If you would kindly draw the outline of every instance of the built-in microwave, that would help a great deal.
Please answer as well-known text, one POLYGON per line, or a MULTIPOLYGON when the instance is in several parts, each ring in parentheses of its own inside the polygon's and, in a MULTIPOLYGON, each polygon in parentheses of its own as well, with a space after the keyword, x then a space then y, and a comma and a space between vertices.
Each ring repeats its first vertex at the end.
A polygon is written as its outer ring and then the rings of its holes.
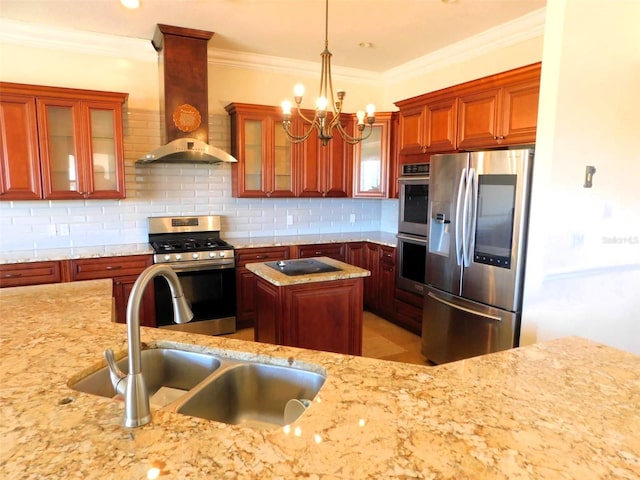
POLYGON ((417 164, 406 164, 402 166, 402 173, 398 180, 399 188, 399 217, 398 232, 416 235, 424 237, 428 237, 428 219, 429 185, 429 169, 430 165, 427 163, 421 163, 417 164))

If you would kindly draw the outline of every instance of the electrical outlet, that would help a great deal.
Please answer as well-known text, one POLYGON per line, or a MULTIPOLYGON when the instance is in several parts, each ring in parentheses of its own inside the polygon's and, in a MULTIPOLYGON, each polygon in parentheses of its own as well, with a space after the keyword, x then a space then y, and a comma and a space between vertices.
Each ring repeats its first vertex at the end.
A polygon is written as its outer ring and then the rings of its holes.
POLYGON ((293 215, 287 215, 286 220, 287 227, 288 226, 293 225, 294 221, 293 220, 293 215))
POLYGON ((356 214, 352 213, 351 212, 349 219, 350 223, 355 223, 356 219, 356 214))

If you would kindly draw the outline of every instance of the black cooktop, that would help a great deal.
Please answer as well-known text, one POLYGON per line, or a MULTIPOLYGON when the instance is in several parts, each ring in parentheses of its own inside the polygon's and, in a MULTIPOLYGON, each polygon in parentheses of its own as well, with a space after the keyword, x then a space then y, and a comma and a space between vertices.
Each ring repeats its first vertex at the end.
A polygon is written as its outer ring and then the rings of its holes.
POLYGON ((341 269, 314 259, 298 259, 296 260, 287 260, 271 262, 265 262, 266 265, 288 276, 294 276, 318 273, 341 271, 341 269))

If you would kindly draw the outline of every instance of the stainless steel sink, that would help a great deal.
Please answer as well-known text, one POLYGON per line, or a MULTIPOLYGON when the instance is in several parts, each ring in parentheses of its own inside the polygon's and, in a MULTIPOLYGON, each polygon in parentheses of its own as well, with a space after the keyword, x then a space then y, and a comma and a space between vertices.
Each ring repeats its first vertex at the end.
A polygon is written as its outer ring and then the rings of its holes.
POLYGON ((272 428, 278 425, 284 425, 284 412, 287 402, 292 399, 313 399, 321 388, 325 380, 324 376, 314 372, 287 367, 258 363, 240 363, 221 370, 187 396, 176 411, 183 414, 230 424, 241 424, 258 428, 272 428))
MULTIPOLYGON (((188 392, 221 366, 219 359, 211 355, 170 348, 155 348, 142 351, 142 371, 150 398, 163 387, 173 390, 167 392, 174 396, 179 391, 188 392)), ((105 367, 69 386, 74 389, 83 392, 110 398, 116 396, 109 375, 109 369, 105 367)), ((118 367, 124 372, 128 373, 127 356, 117 362, 118 367)))

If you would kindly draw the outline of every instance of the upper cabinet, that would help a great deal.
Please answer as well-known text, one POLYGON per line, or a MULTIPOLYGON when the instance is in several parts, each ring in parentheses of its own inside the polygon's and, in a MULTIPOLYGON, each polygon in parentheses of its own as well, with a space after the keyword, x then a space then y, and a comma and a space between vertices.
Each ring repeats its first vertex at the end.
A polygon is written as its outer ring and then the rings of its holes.
POLYGON ((231 143, 232 153, 239 162, 232 164, 232 195, 236 197, 294 197, 295 177, 297 170, 293 156, 294 146, 287 138, 281 123, 281 112, 275 107, 235 103, 225 107, 231 118, 231 143))
MULTIPOLYGON (((351 195, 351 146, 347 144, 337 135, 324 147, 313 131, 307 140, 301 143, 292 143, 285 134, 282 124, 282 113, 279 107, 234 103, 225 107, 231 118, 231 142, 232 154, 238 159, 238 163, 232 165, 232 195, 236 197, 346 197, 351 195)), ((303 131, 302 121, 293 115, 291 127, 295 135, 300 135, 303 131)), ((349 131, 351 120, 349 116, 343 116, 343 127, 349 131)), ((312 116, 314 112, 305 112, 312 116)))
POLYGON ((436 94, 425 98, 423 97, 396 104, 400 107, 399 124, 400 131, 398 136, 399 146, 399 153, 403 155, 410 155, 451 151, 456 149, 457 97, 451 94, 436 94))
MULTIPOLYGON (((300 175, 298 179, 297 197, 351 197, 352 146, 344 141, 337 131, 325 147, 318 138, 317 132, 313 131, 307 141, 295 145, 298 147, 297 153, 300 163, 300 175)), ((350 133, 352 121, 350 116, 343 114, 340 120, 344 130, 350 133)), ((308 125, 298 120, 298 126, 300 133, 303 129, 308 129, 308 125)), ((309 119, 313 117, 314 111, 306 112, 309 119)))
POLYGON ((124 159, 122 109, 127 94, 25 85, 0 82, 0 155, 0 200, 53 199, 116 199, 125 197, 124 159))
MULTIPOLYGON (((388 184, 391 155, 391 131, 393 114, 389 112, 376 113, 376 120, 372 127, 370 136, 353 146, 354 169, 353 197, 374 198, 386 198, 388 194, 388 184)), ((365 132, 370 128, 366 127, 365 132)))
POLYGON ((399 163, 428 161, 430 154, 462 150, 535 143, 541 63, 523 67, 397 102, 399 109, 399 123, 397 137, 400 158, 399 163), (416 155, 423 155, 421 160, 412 157, 416 155))
POLYGON ((510 74, 498 75, 493 79, 497 85, 459 96, 459 104, 458 148, 463 149, 483 147, 492 147, 534 143, 536 134, 540 80, 540 64, 533 68, 526 68, 510 74))

